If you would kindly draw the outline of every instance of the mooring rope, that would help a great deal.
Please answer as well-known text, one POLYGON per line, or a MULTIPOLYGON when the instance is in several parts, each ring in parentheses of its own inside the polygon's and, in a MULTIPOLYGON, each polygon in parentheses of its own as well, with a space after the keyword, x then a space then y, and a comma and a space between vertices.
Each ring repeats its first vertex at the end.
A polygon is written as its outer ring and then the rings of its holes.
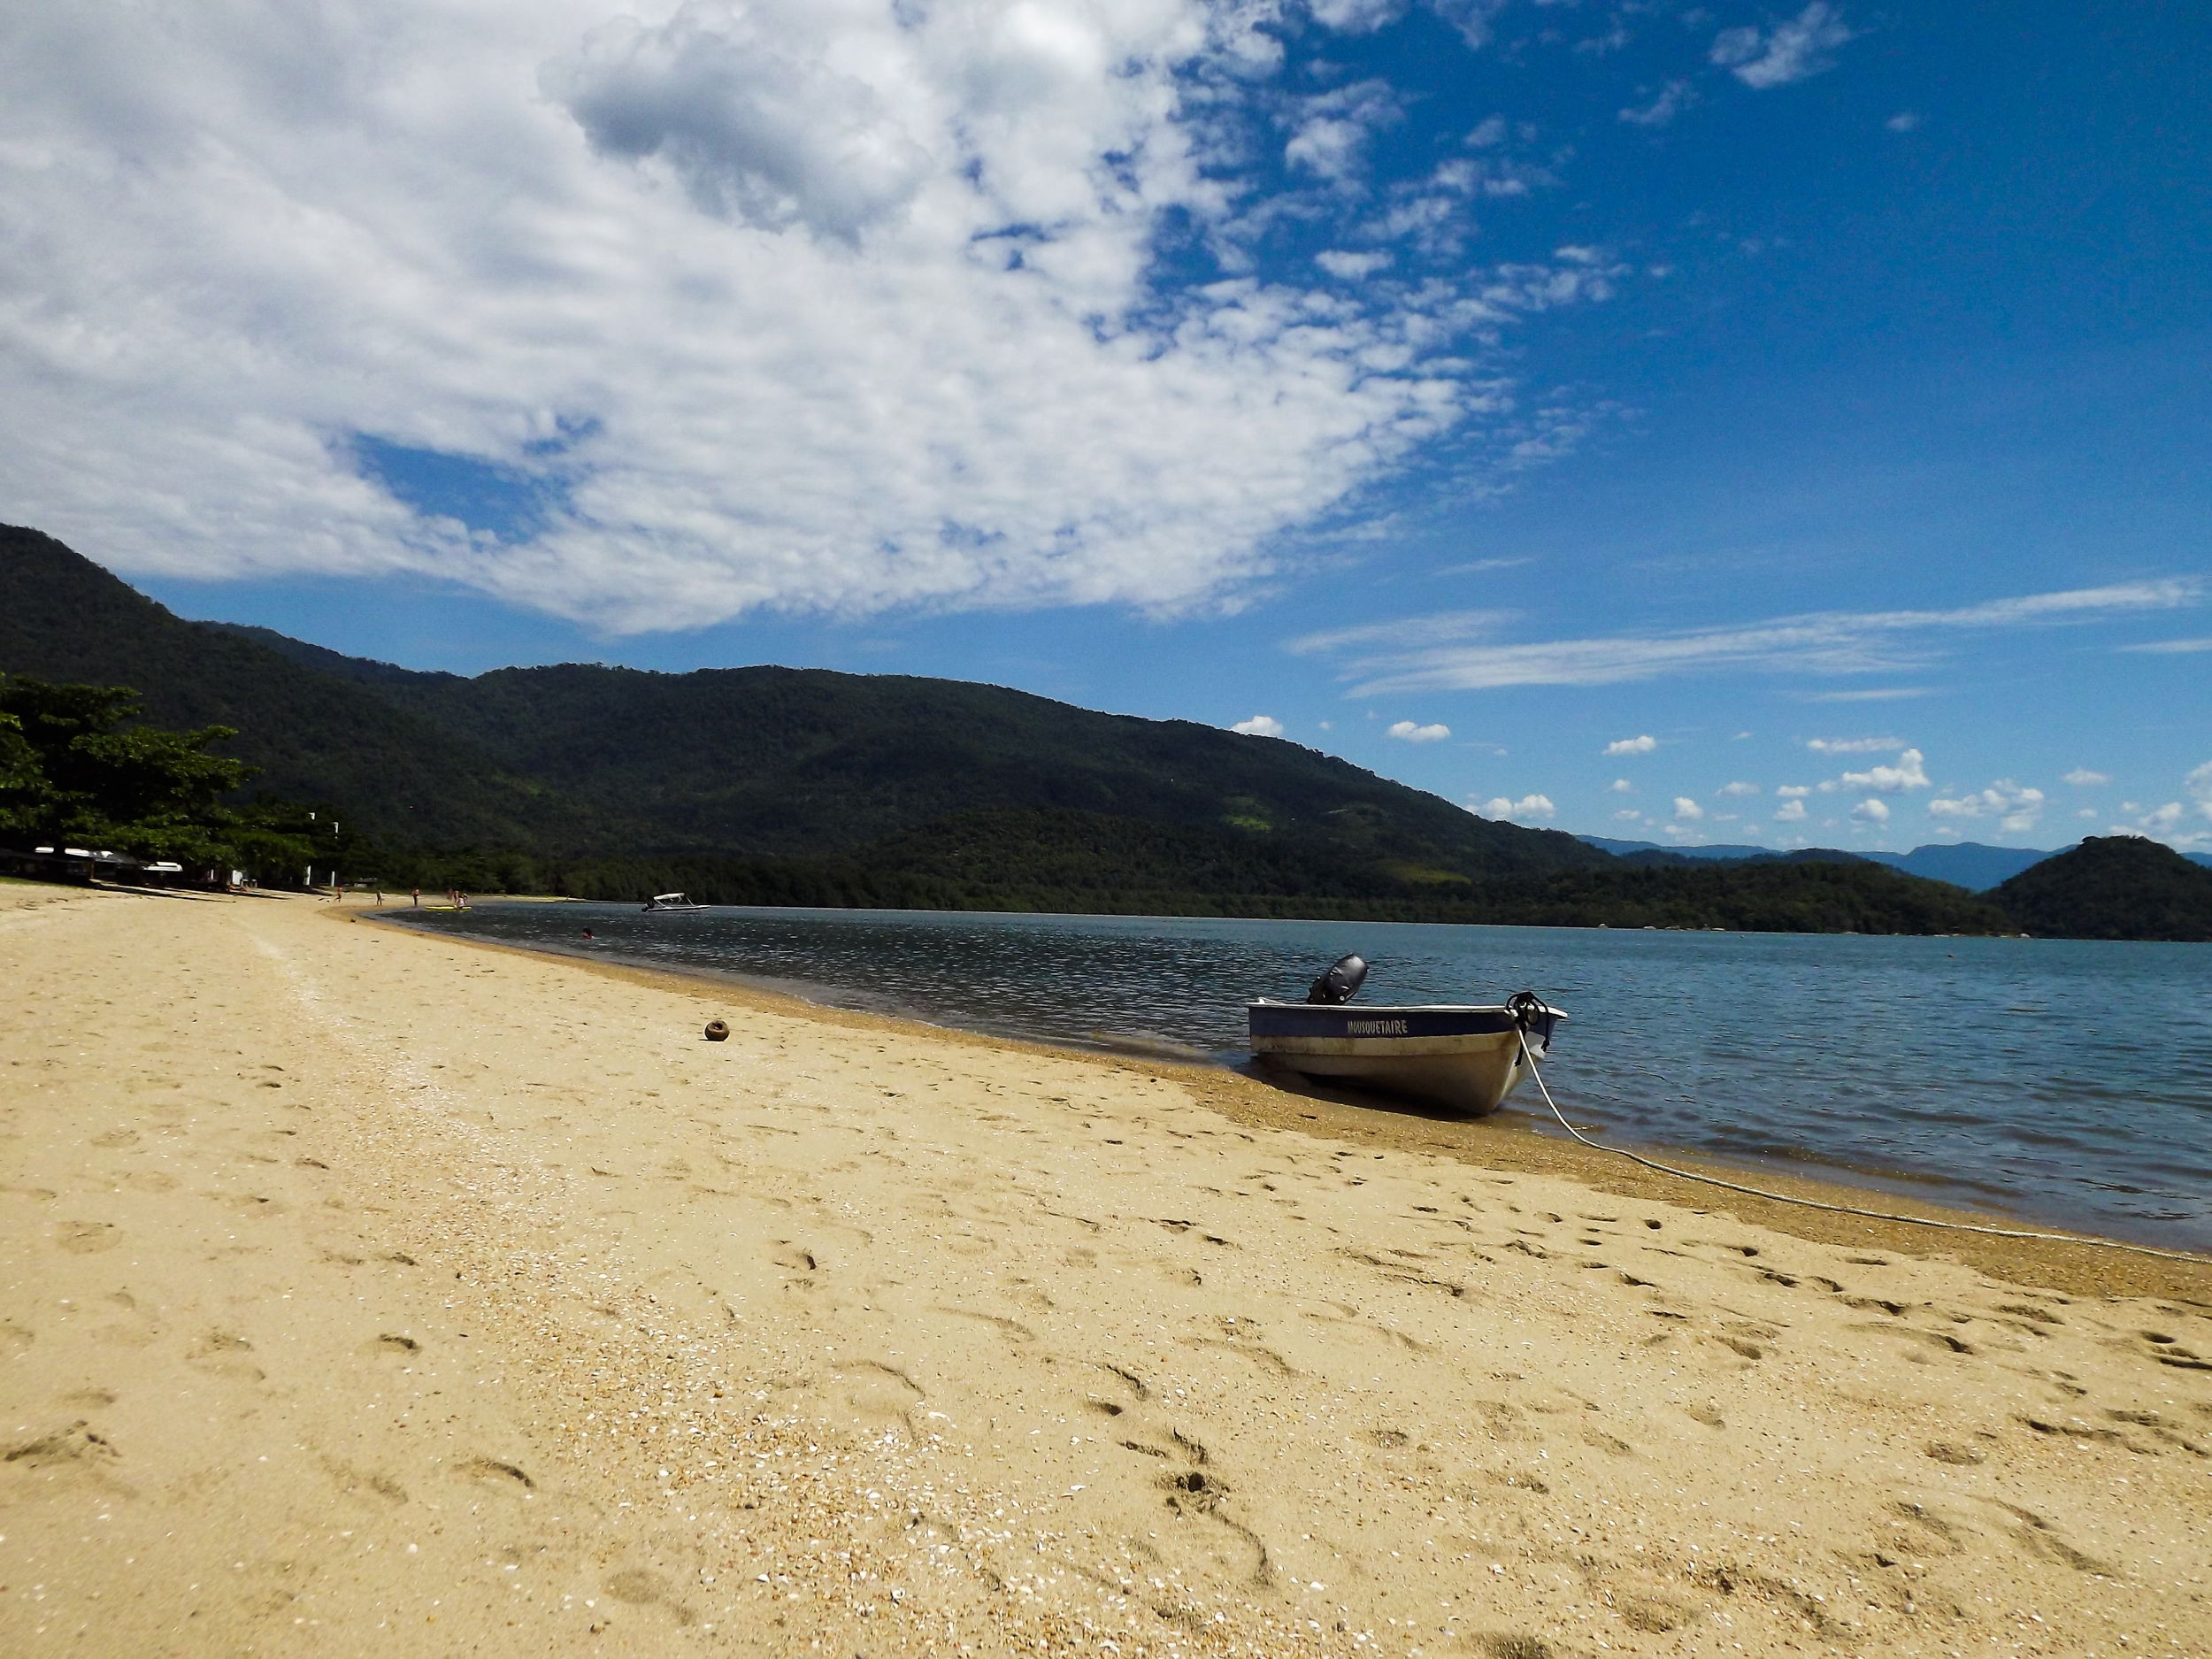
POLYGON ((1765 1190, 1655 1161, 1627 1149, 1599 1143, 1582 1134, 1569 1122, 1551 1095, 1527 1042, 1525 1025, 1516 1024, 1523 1064, 1526 1064, 1553 1116, 1575 1141, 1593 1149, 1624 1157, 1654 1171, 1755 1197, 1834 1213, 2002 1238, 2056 1242, 2115 1249, 2170 1260, 2212 1266, 2212 1257, 2192 1253, 2167 1250, 2102 1238, 2001 1228, 1844 1205, 1765 1190))

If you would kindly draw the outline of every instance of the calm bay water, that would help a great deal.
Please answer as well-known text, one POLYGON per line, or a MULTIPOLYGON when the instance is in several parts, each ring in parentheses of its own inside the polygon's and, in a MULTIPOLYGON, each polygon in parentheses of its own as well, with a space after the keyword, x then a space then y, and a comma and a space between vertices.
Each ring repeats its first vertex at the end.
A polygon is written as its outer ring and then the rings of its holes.
MULTIPOLYGON (((1775 1165, 2174 1248, 2212 1249, 2212 947, 2046 941, 1839 937, 1209 919, 718 908, 696 913, 642 914, 634 904, 495 903, 468 912, 402 913, 424 928, 690 972, 735 975, 828 1002, 978 1030, 1084 1045, 1156 1046, 1234 1064, 1245 1062, 1243 1002, 1259 995, 1295 1001, 1322 966, 1355 949, 1372 964, 1364 1002, 1492 1002, 1527 987, 1570 1012, 1546 1077, 1576 1124, 1621 1142, 1683 1147, 1751 1167, 1775 1165)), ((1556 1134, 1538 1101, 1516 1099, 1508 1111, 1556 1134)))

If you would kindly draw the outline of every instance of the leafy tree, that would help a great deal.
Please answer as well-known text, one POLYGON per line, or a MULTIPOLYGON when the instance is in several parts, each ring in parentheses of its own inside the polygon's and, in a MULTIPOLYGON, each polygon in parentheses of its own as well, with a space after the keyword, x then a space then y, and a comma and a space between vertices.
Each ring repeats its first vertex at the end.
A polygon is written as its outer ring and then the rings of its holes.
POLYGON ((0 674, 0 820, 19 830, 27 829, 146 856, 217 862, 229 856, 223 836, 237 821, 220 799, 243 784, 250 771, 242 762, 206 753, 209 746, 236 734, 222 726, 178 733, 133 723, 142 705, 136 693, 127 688, 50 683, 0 674))

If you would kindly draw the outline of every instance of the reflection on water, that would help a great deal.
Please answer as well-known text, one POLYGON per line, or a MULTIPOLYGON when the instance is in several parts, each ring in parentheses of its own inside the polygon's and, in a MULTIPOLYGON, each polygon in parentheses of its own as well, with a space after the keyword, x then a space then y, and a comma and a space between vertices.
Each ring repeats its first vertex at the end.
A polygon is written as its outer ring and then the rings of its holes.
POLYGON ((1367 1002, 1492 1002, 1526 986, 1571 1013, 1546 1073, 1565 1110, 1621 1140, 1691 1148, 1743 1163, 1778 1162, 2176 1248, 2212 1248, 2212 947, 2039 941, 1655 933, 1347 923, 740 909, 647 916, 628 906, 551 902, 414 914, 425 927, 675 969, 736 974, 828 1001, 995 1033, 1243 1060, 1243 1002, 1259 995, 1297 1000, 1319 967, 1354 949, 1372 963, 1367 1002))

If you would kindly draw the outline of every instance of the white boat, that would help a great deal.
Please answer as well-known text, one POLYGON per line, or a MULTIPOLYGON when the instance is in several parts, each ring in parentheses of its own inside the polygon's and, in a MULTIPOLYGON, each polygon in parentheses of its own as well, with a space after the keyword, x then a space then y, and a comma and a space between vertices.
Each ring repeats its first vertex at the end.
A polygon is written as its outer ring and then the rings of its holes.
POLYGON ((695 911, 708 908, 689 901, 686 893, 678 892, 654 895, 641 908, 643 912, 674 911, 695 911))
POLYGON ((1365 974, 1365 964, 1348 956, 1316 982, 1313 1000, 1297 1004, 1263 999, 1247 1004, 1250 1049, 1263 1063, 1307 1076, 1417 1099, 1477 1117, 1494 1111, 1530 1072, 1530 1059, 1546 1058, 1555 1026, 1568 1016, 1525 991, 1499 1004, 1346 1005, 1365 974))

